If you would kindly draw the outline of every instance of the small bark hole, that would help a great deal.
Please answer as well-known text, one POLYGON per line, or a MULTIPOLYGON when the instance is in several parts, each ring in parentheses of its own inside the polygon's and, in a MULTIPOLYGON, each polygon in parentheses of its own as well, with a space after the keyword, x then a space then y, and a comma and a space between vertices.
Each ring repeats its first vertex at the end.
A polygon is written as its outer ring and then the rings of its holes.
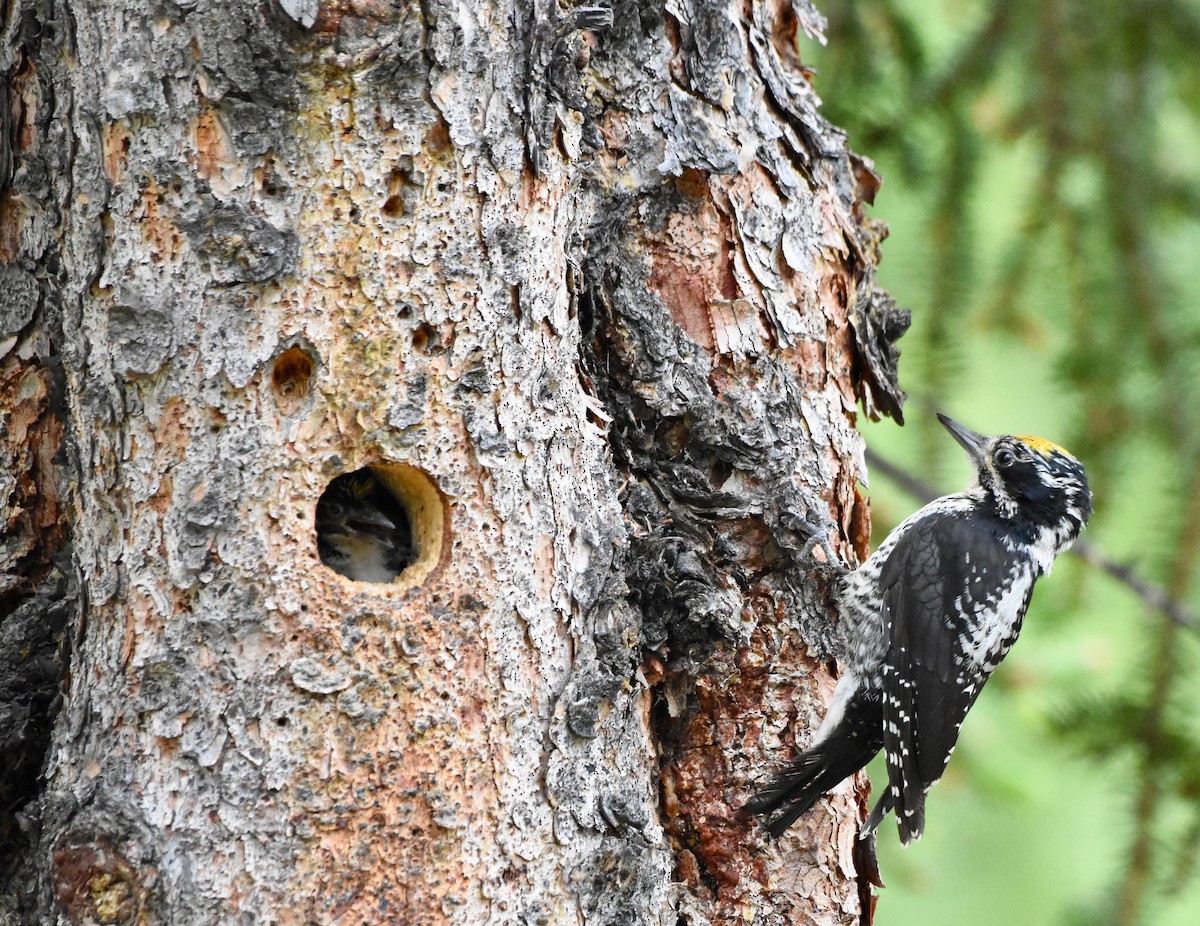
POLYGON ((428 324, 420 324, 413 333, 412 340, 413 348, 419 353, 424 354, 429 350, 435 339, 435 332, 432 326, 428 324))
POLYGON ((733 468, 731 464, 721 460, 714 460, 710 466, 710 480, 714 489, 721 489, 733 473, 733 468))
POLYGON ((385 216, 392 219, 399 219, 414 212, 419 204, 423 180, 415 168, 411 157, 404 156, 400 158, 389 175, 387 181, 387 195, 381 209, 385 216))
POLYGON ((340 475, 330 481, 317 503, 314 519, 319 558, 327 567, 354 581, 378 583, 397 583, 409 588, 420 583, 440 562, 445 545, 445 511, 441 494, 427 473, 405 464, 377 464, 340 475))
POLYGON ((383 214, 390 218, 398 218, 404 216, 404 206, 402 198, 399 195, 393 194, 386 199, 382 208, 383 214))
POLYGON ((277 398, 284 402, 294 402, 303 399, 310 391, 312 378, 315 371, 315 362, 313 356, 306 350, 297 345, 284 350, 276 359, 272 371, 272 387, 277 398))

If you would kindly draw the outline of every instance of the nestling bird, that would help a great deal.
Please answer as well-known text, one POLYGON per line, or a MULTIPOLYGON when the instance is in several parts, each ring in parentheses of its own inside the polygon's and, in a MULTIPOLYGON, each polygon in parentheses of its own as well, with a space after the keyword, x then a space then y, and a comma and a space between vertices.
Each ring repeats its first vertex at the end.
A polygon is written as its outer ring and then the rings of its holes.
POLYGON ((391 582, 418 557, 407 509, 371 469, 367 467, 335 477, 317 502, 315 516, 318 551, 321 562, 352 580, 368 582, 391 582))
POLYGON ((1093 510, 1087 479, 1081 464, 1064 449, 1041 438, 1026 436, 984 437, 939 414, 940 421, 967 452, 977 472, 968 490, 934 500, 898 526, 862 566, 839 577, 833 593, 846 646, 845 662, 828 713, 810 746, 743 808, 766 818, 765 827, 778 837, 830 789, 866 765, 882 748, 887 755, 888 786, 868 817, 861 835, 869 838, 889 810, 895 811, 903 844, 923 834, 925 793, 943 774, 966 715, 986 681, 1016 640, 1036 582, 1079 535, 1093 510))

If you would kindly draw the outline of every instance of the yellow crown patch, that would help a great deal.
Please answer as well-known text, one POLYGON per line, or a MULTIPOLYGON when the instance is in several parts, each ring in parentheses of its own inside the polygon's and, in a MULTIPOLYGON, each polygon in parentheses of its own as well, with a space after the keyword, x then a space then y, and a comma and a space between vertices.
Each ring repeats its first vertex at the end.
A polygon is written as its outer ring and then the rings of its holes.
POLYGON ((1032 450, 1044 456, 1057 452, 1066 456, 1072 456, 1065 448, 1050 441, 1040 437, 1028 435, 1016 435, 1017 439, 1021 441, 1032 450))
POLYGON ((364 499, 370 494, 374 487, 374 479, 369 475, 359 472, 354 472, 349 483, 349 487, 352 495, 358 499, 364 499))

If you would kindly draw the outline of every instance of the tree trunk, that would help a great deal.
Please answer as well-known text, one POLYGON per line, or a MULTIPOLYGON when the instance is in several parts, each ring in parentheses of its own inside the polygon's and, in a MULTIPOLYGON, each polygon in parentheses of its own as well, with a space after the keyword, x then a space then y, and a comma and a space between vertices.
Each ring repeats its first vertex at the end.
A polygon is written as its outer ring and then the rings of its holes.
POLYGON ((610 15, 545 2, 164 2, 32 0, 4 7, 0 238, 0 402, 13 469, 1 475, 0 629, 1 918, 17 923, 617 924, 855 922, 862 902, 852 853, 863 788, 845 789, 775 845, 733 810, 814 726, 831 689, 834 637, 814 560, 799 556, 814 526, 828 525, 841 556, 862 556, 868 531, 853 403, 899 415, 893 342, 904 321, 872 283, 880 228, 860 213, 878 181, 820 116, 797 52, 797 33, 822 27, 807 2, 617 4, 610 15), (314 532, 314 506, 335 477, 370 466, 407 508, 420 556, 392 582, 355 582, 321 563, 314 532))

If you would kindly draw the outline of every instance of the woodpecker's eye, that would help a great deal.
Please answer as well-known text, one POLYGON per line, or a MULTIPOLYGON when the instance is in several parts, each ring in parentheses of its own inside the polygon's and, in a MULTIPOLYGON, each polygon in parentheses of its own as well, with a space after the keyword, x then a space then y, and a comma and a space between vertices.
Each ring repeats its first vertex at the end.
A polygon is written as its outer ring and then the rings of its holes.
POLYGON ((1001 448, 995 453, 994 458, 996 465, 1002 467, 1006 467, 1010 466, 1016 461, 1016 457, 1012 450, 1005 448, 1001 448))

